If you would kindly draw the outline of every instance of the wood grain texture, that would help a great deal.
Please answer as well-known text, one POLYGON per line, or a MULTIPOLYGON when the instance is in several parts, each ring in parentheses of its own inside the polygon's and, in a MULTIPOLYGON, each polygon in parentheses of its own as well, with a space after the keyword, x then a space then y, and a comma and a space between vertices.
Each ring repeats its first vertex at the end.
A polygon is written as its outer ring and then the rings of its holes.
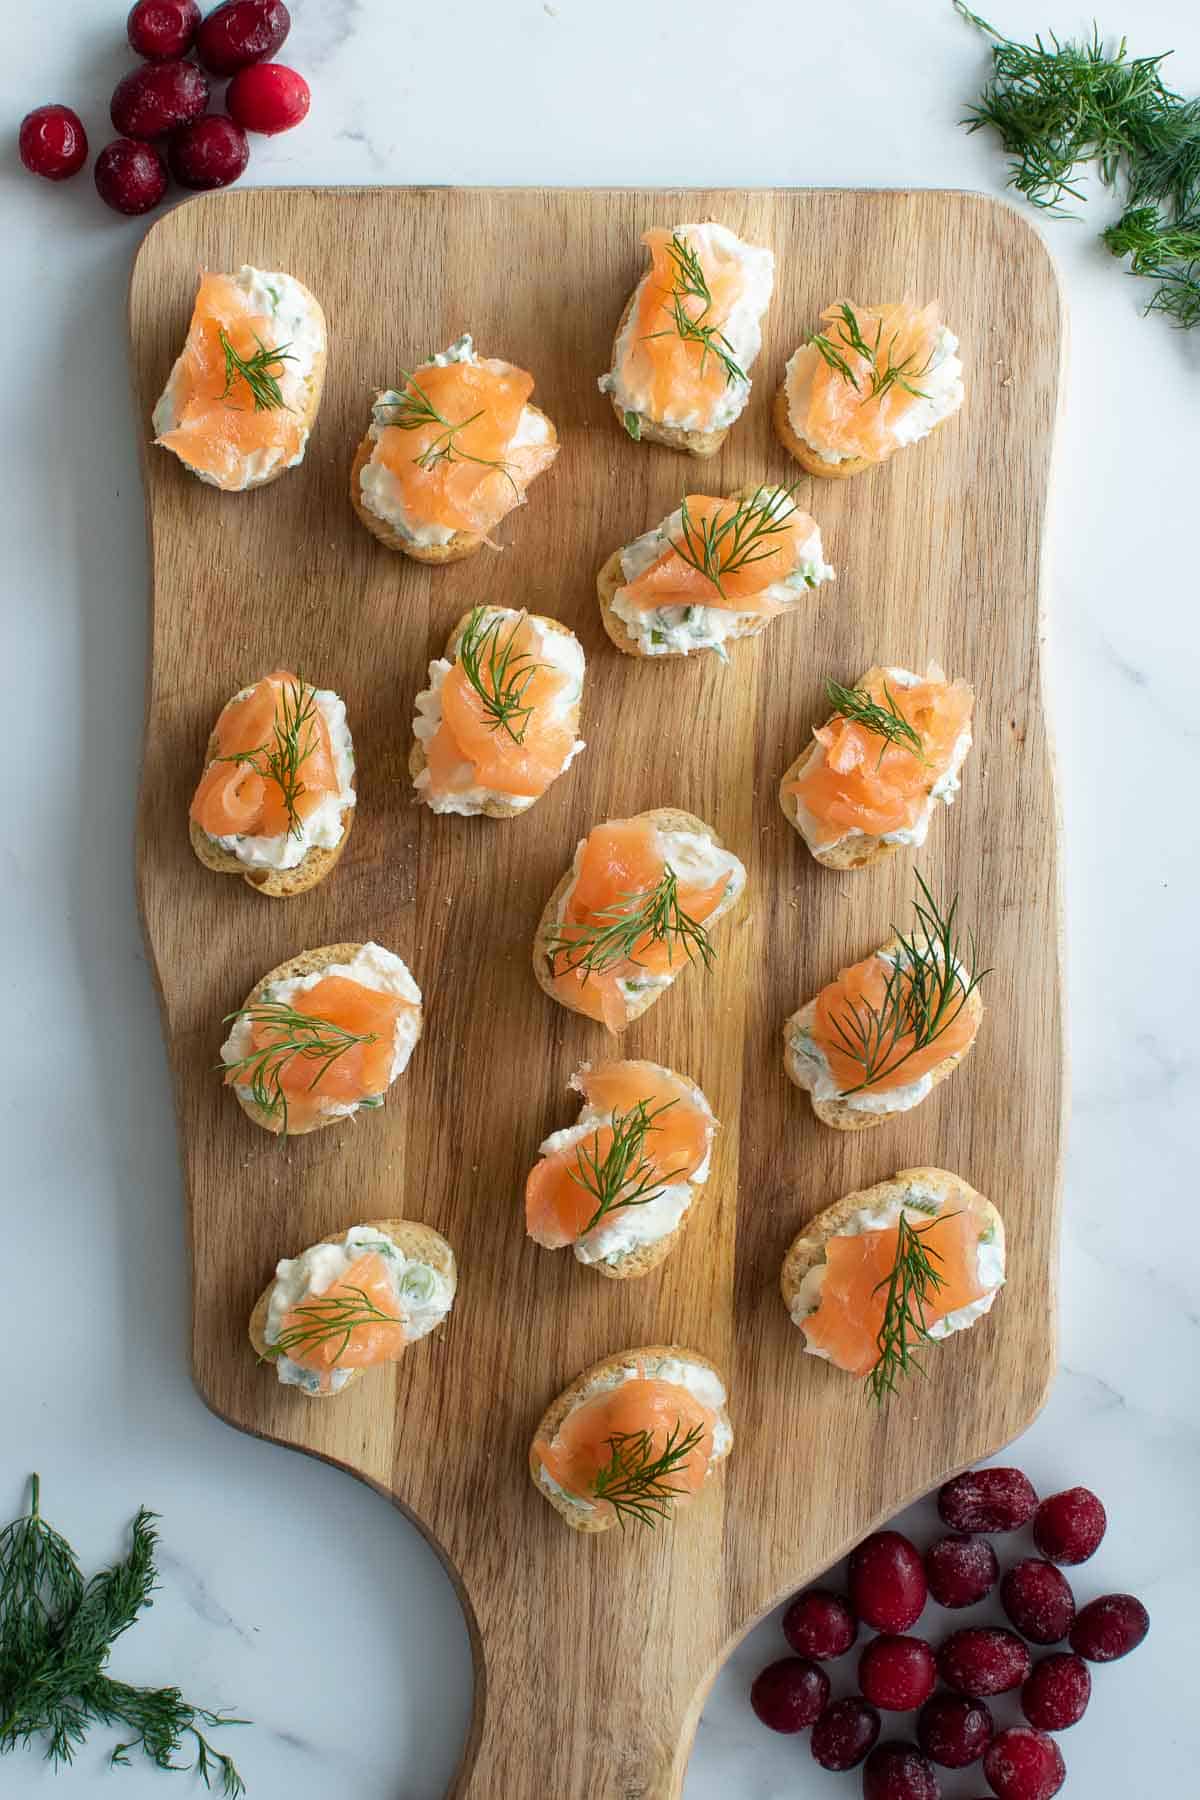
POLYGON ((1041 240, 1006 205, 960 193, 265 190, 193 200, 150 230, 132 277, 132 339, 153 556, 153 637, 138 852, 141 903, 162 997, 191 1216, 195 1377, 208 1403, 232 1424, 338 1462, 393 1498, 438 1547, 462 1594, 476 1654, 477 1706, 456 1793, 474 1800, 661 1800, 677 1794, 703 1696, 729 1644, 784 1593, 921 1490, 1020 1432, 1040 1406, 1052 1370, 1063 1077, 1055 811, 1039 670, 1039 562, 1058 383, 1061 303, 1041 240), (646 1282, 613 1284, 524 1240, 519 1195, 542 1135, 576 1117, 567 1076, 606 1045, 600 1028, 551 1004, 530 974, 530 934, 578 839, 595 821, 663 804, 699 813, 749 865, 750 887, 710 978, 691 970, 623 1039, 623 1054, 653 1058, 698 1080, 723 1123, 713 1174, 680 1249, 646 1282), (919 864, 936 889, 957 888, 993 973, 982 1036, 968 1064, 915 1112, 862 1135, 824 1130, 781 1068, 781 1024, 839 965, 873 948, 909 907, 911 857, 843 876, 817 866, 777 808, 776 783, 825 712, 821 684, 884 660, 922 667, 931 655, 978 686, 977 733, 959 804, 935 822, 919 864), (928 443, 849 483, 800 482, 839 579, 731 657, 654 665, 620 655, 602 632, 593 581, 608 553, 674 508, 684 483, 716 493, 797 473, 773 438, 769 413, 787 355, 831 298, 937 297, 963 344, 968 402, 928 443), (856 1385, 803 1353, 778 1297, 780 1260, 801 1223, 841 1196, 919 1162, 952 1168, 998 1204, 1009 1228, 1011 1283, 985 1323, 937 1351, 935 1376, 877 1415, 856 1385), (384 551, 352 516, 346 477, 374 389, 469 328, 482 349, 528 367, 563 443, 557 464, 499 531, 504 550, 432 571, 384 551), (323 410, 304 467, 261 493, 225 497, 195 483, 149 443, 148 416, 186 329, 198 268, 242 264, 290 270, 314 288, 330 319, 330 358, 323 410), (569 622, 589 654, 582 758, 528 815, 504 824, 435 817, 414 804, 407 773, 413 698, 454 622, 477 601, 529 607, 569 622), (749 410, 704 470, 665 450, 628 442, 596 387, 649 225, 712 216, 777 251, 778 279, 749 410), (264 971, 310 945, 373 937, 405 956, 426 995, 426 1035, 382 1113, 283 1146, 249 1124, 213 1072, 225 1015, 264 971), (341 866, 315 891, 280 904, 202 870, 189 849, 186 806, 217 709, 239 685, 284 662, 345 695, 358 750, 359 819, 341 866), (653 1341, 690 1345, 726 1371, 737 1441, 732 1459, 671 1530, 585 1539, 568 1531, 527 1481, 526 1446, 546 1405, 582 1368, 614 1351, 653 1341), (422 1219, 447 1235, 460 1262, 459 1301, 446 1329, 334 1405, 313 1408, 246 1353, 246 1317, 276 1259, 364 1217, 422 1219))

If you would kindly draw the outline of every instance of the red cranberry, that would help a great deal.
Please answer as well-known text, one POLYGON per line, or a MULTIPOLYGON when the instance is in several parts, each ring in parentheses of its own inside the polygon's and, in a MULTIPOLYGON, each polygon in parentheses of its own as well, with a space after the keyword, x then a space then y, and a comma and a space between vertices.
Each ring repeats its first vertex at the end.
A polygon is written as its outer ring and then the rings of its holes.
POLYGON ((225 187, 236 181, 245 170, 249 157, 249 146, 245 134, 234 121, 220 115, 205 115, 172 134, 167 148, 171 172, 180 185, 197 191, 225 187))
POLYGON ((227 0, 204 19, 197 34, 196 47, 201 62, 213 74, 225 77, 246 66, 274 55, 286 40, 291 22, 287 7, 278 0, 227 0))
POLYGON ((863 1784, 864 1800, 940 1800, 941 1790, 932 1765, 914 1746, 903 1742, 890 1742, 879 1745, 871 1754, 864 1769, 863 1784))
POLYGON ((191 46, 201 15, 197 0, 138 0, 127 17, 127 34, 130 45, 136 53, 149 60, 158 61, 182 57, 191 46))
POLYGON ((938 1511, 944 1522, 956 1531, 1006 1532, 1020 1529, 1033 1515, 1037 1506, 1037 1495, 1027 1477, 1018 1469, 990 1467, 966 1472, 943 1485, 937 1496, 938 1511))
POLYGON ((88 155, 88 140, 82 122, 73 110, 61 104, 49 104, 38 107, 25 116, 19 129, 19 152, 22 163, 30 172, 53 181, 61 181, 73 176, 83 165, 88 155))
POLYGON ((1030 1724, 1046 1731, 1061 1731, 1077 1723, 1087 1708, 1091 1692, 1091 1676, 1086 1664, 1077 1656, 1062 1651, 1039 1660, 1021 1690, 1021 1708, 1030 1724))
POLYGON ((812 1661, 796 1657, 784 1657, 763 1669, 752 1684, 751 1701, 754 1710, 762 1722, 779 1733, 795 1733, 814 1723, 829 1701, 830 1684, 826 1673, 812 1661))
POLYGON ((928 1700, 919 1714, 917 1732, 921 1748, 932 1761, 942 1766, 955 1769, 967 1767, 982 1756, 994 1736, 994 1723, 989 1709, 982 1701, 956 1695, 941 1693, 928 1700))
POLYGON ((937 1603, 948 1609, 958 1609, 972 1605, 983 1599, 994 1587, 998 1578, 999 1566, 994 1550, 985 1540, 962 1535, 953 1535, 940 1539, 925 1554, 924 1564, 930 1592, 937 1603))
POLYGON ((849 1560, 849 1587, 852 1608, 860 1619, 876 1629, 891 1633, 903 1632, 915 1623, 924 1607, 927 1591, 926 1579, 920 1556, 907 1538, 894 1531, 882 1531, 869 1537, 855 1549, 849 1560))
POLYGON ((203 72, 192 62, 172 60, 159 63, 143 64, 129 72, 118 84, 113 94, 110 111, 113 125, 119 134, 138 139, 154 139, 202 114, 209 100, 209 83, 203 72))
POLYGON ((932 1694, 937 1678, 936 1660, 928 1644, 917 1637, 882 1635, 873 1639, 865 1648, 859 1662, 859 1687, 864 1697, 879 1709, 890 1711, 916 1710, 932 1694))
POLYGON ((95 183, 101 199, 115 211, 132 216, 140 215, 152 209, 162 198, 167 186, 167 173, 158 151, 151 145, 119 137, 105 147, 97 157, 94 170, 95 183))
POLYGON ((840 1772, 854 1768, 866 1757, 878 1738, 882 1726, 878 1712, 866 1702, 856 1697, 847 1697, 835 1701, 825 1709, 813 1727, 811 1737, 811 1752, 818 1764, 828 1770, 840 1772))
POLYGON ((1129 1594, 1114 1594, 1098 1597, 1079 1611, 1070 1632, 1071 1648, 1091 1662, 1108 1662, 1122 1658, 1140 1645, 1149 1630, 1149 1613, 1139 1600, 1129 1594))
POLYGON ((1082 1563, 1094 1554, 1105 1534, 1107 1520, 1104 1506, 1091 1491, 1083 1487, 1076 1487, 1049 1497, 1038 1507, 1033 1524, 1033 1536, 1039 1550, 1053 1562, 1071 1565, 1082 1563))
POLYGON ((998 1800, 1050 1800, 1062 1787, 1066 1778, 1065 1763, 1056 1743, 1043 1733, 1028 1727, 1016 1727, 998 1733, 984 1756, 984 1773, 998 1800))
POLYGON ((257 63, 238 72, 230 83, 226 96, 226 106, 229 113, 245 130, 265 135, 274 135, 292 128, 302 122, 309 110, 310 92, 307 82, 297 72, 279 63, 257 63))
POLYGON ((943 1679, 949 1687, 975 1698, 984 1697, 1012 1690, 1020 1686, 1030 1673, 1031 1657, 1028 1648, 1015 1633, 1002 1628, 979 1627, 960 1630, 947 1639, 938 1653, 938 1665, 943 1679))
POLYGON ((1058 1568, 1037 1558, 1026 1558, 1016 1563, 1006 1572, 1001 1585, 1001 1600, 1005 1613, 1019 1632, 1032 1643, 1046 1645, 1061 1642, 1067 1635, 1075 1615, 1075 1602, 1071 1587, 1058 1568))
POLYGON ((843 1598, 827 1590, 812 1589, 795 1597, 783 1615, 782 1628, 790 1647, 799 1655, 821 1660, 835 1659, 850 1649, 857 1637, 857 1624, 843 1598))

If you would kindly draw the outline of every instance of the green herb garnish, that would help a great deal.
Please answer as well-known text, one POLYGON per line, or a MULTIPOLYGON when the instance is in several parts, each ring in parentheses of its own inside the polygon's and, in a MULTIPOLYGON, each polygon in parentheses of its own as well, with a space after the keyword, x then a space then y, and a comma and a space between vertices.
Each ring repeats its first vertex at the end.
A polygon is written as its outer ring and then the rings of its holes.
MULTIPOLYGON (((911 1373, 925 1373, 914 1354, 914 1344, 930 1340, 925 1323, 925 1308, 946 1282, 933 1264, 944 1260, 939 1253, 921 1241, 939 1220, 916 1226, 910 1225, 902 1210, 899 1217, 896 1259, 889 1275, 872 1292, 886 1291, 884 1318, 877 1339, 878 1358, 867 1377, 868 1392, 878 1405, 897 1392, 898 1379, 911 1373)), ((950 1218, 954 1214, 941 1214, 938 1218, 950 1218)))
POLYGON ((734 511, 722 520, 719 514, 697 522, 691 517, 686 495, 681 504, 682 541, 671 541, 678 556, 712 582, 718 593, 725 597, 722 579, 774 554, 775 546, 767 540, 785 529, 797 509, 793 498, 798 482, 787 488, 758 486, 752 494, 737 501, 734 511))
POLYGON ((489 620, 487 607, 476 607, 471 614, 458 644, 458 658, 470 684, 481 700, 490 730, 503 730, 514 743, 522 744, 534 706, 524 704, 525 694, 540 665, 516 647, 517 634, 526 617, 524 611, 519 614, 506 638, 501 638, 505 621, 503 614, 493 613, 489 620))
POLYGON ((496 470, 504 475, 516 492, 516 485, 502 459, 489 459, 472 454, 458 442, 459 435, 484 415, 486 409, 482 408, 454 424, 439 411, 430 397, 409 372, 402 370, 405 390, 380 397, 372 411, 376 423, 406 431, 420 430, 432 426, 441 427, 428 444, 413 460, 416 466, 424 471, 431 471, 442 463, 465 462, 496 470))
POLYGON ((219 762, 248 766, 265 779, 273 781, 279 788, 286 811, 288 835, 301 836, 303 827, 297 809, 297 801, 306 790, 300 775, 301 767, 316 746, 316 689, 307 686, 299 675, 293 684, 282 684, 280 713, 273 726, 273 741, 251 751, 239 752, 215 759, 219 762))
POLYGON ((698 1424, 681 1436, 681 1423, 677 1419, 667 1438, 663 1451, 656 1456, 651 1432, 619 1433, 607 1439, 610 1455, 608 1463, 596 1474, 591 1491, 596 1498, 610 1503, 623 1529, 628 1519, 653 1529, 669 1512, 676 1496, 687 1491, 667 1478, 681 1470, 691 1453, 700 1445, 705 1431, 698 1424))
POLYGON ((254 334, 258 349, 250 358, 243 358, 234 347, 223 328, 218 327, 218 336, 225 358, 225 385, 221 399, 232 406, 229 397, 238 379, 245 382, 253 400, 254 412, 286 409, 279 382, 284 363, 296 360, 287 344, 270 349, 254 334))
POLYGON ((868 732, 885 740, 880 749, 878 769, 888 744, 908 750, 925 762, 924 747, 919 733, 899 709, 885 681, 883 685, 884 705, 877 703, 865 688, 846 688, 828 679, 825 685, 827 698, 837 715, 860 725, 868 732))
POLYGON ((626 410, 623 415, 623 425, 631 439, 636 442, 641 440, 641 417, 636 411, 626 410))
POLYGON ((677 876, 668 863, 661 878, 653 889, 620 895, 616 903, 597 910, 589 921, 568 925, 565 933, 549 939, 545 947, 552 958, 563 957, 563 972, 582 971, 585 979, 627 962, 640 966, 637 951, 658 942, 666 944, 669 963, 677 946, 692 960, 698 955, 708 968, 716 957, 703 925, 686 913, 679 903, 677 876))
POLYGON ((331 1365, 337 1363, 350 1344, 352 1333, 358 1326, 380 1323, 402 1329, 403 1321, 377 1307, 363 1288, 348 1284, 343 1295, 321 1294, 300 1302, 291 1310, 298 1323, 287 1327, 273 1343, 264 1348, 263 1359, 274 1359, 285 1356, 298 1360, 339 1339, 337 1349, 329 1360, 331 1365))
POLYGON ((964 973, 955 923, 958 905, 957 895, 943 917, 924 879, 915 875, 921 898, 913 902, 918 923, 908 939, 893 926, 897 942, 882 998, 877 1006, 863 998, 848 1006, 831 1023, 839 1051, 861 1068, 862 1078, 838 1096, 843 1099, 877 1084, 935 1041, 953 1024, 988 971, 973 972, 976 944, 971 936, 969 954, 971 972, 964 973))
POLYGON ((674 333, 685 342, 699 343, 701 349, 699 369, 702 375, 710 354, 719 362, 725 373, 726 386, 749 379, 734 359, 730 342, 717 327, 704 322, 713 306, 713 300, 699 255, 686 241, 674 233, 666 252, 673 266, 673 284, 663 308, 672 315, 671 329, 647 334, 648 340, 674 333), (699 312, 689 312, 689 303, 700 306, 699 312))
MULTIPOLYGON (((877 320, 874 344, 869 344, 863 336, 857 315, 847 301, 838 303, 841 344, 869 363, 867 378, 870 391, 869 398, 879 399, 894 385, 916 398, 928 398, 927 393, 912 384, 928 371, 933 354, 917 367, 915 351, 897 363, 891 360, 900 333, 895 333, 886 346, 882 344, 883 320, 877 320)), ((857 374, 830 335, 818 333, 806 340, 809 346, 816 349, 828 366, 861 393, 862 389, 857 374)))
POLYGON ((376 1033, 356 1034, 336 1024, 296 1010, 284 1002, 265 999, 226 1016, 223 1023, 230 1024, 241 1018, 273 1030, 272 1041, 232 1062, 217 1065, 227 1076, 233 1076, 236 1085, 249 1087, 254 1104, 271 1119, 280 1118, 280 1135, 288 1135, 288 1102, 282 1083, 284 1071, 296 1060, 318 1064, 308 1088, 314 1089, 328 1069, 353 1046, 377 1042, 376 1033))
POLYGON ((659 1172, 643 1152, 648 1132, 658 1129, 654 1121, 677 1103, 673 1100, 651 1110, 643 1099, 626 1113, 611 1113, 611 1144, 601 1158, 599 1131, 579 1146, 573 1177, 596 1201, 596 1209, 578 1235, 585 1236, 605 1218, 622 1209, 644 1205, 657 1198, 683 1170, 659 1172))
POLYGON ((136 1622, 158 1585, 154 1556, 157 1539, 154 1514, 140 1507, 133 1522, 127 1558, 85 1581, 72 1548, 41 1516, 39 1476, 31 1476, 30 1510, 0 1531, 0 1754, 44 1740, 46 1756, 56 1767, 71 1762, 95 1724, 128 1729, 134 1735, 113 1747, 110 1764, 128 1767, 130 1750, 139 1749, 163 1770, 193 1767, 209 1788, 216 1779, 227 1800, 236 1800, 246 1789, 231 1759, 210 1744, 199 1728, 248 1723, 186 1702, 177 1688, 137 1688, 105 1673, 113 1643, 136 1622), (195 1748, 194 1765, 175 1760, 190 1738, 195 1748))
POLYGON ((961 121, 969 131, 994 128, 1010 160, 1008 183, 1033 204, 1059 217, 1069 212, 1068 201, 1084 201, 1078 172, 1094 162, 1103 185, 1120 191, 1125 209, 1122 218, 1102 234, 1113 255, 1130 258, 1130 273, 1157 283, 1145 310, 1164 312, 1183 328, 1200 324, 1200 99, 1186 99, 1165 84, 1160 70, 1169 52, 1147 57, 1129 57, 1124 37, 1110 52, 1095 25, 1090 40, 1060 40, 1052 33, 1027 45, 1008 39, 959 0, 953 0, 958 13, 991 39, 992 73, 980 97, 961 121))

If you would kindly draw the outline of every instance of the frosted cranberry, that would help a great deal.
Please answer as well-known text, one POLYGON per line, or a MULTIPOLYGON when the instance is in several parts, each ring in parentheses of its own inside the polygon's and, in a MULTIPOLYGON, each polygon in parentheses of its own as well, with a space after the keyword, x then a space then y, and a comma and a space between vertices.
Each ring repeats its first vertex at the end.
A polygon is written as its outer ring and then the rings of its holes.
POLYGON ((1091 1693, 1091 1676, 1086 1664, 1076 1655, 1060 1652, 1039 1660, 1021 1690, 1020 1702, 1022 1711, 1031 1725, 1046 1731, 1063 1731, 1078 1722, 1087 1708, 1091 1693))
POLYGON ((22 163, 30 172, 53 181, 61 181, 73 176, 83 165, 88 155, 88 140, 82 122, 73 110, 61 104, 46 104, 25 115, 19 130, 19 152, 22 163))
POLYGON ((209 71, 219 76, 230 76, 243 67, 274 55, 286 39, 291 23, 287 7, 278 0, 227 0, 204 19, 197 34, 196 47, 200 60, 209 71))
POLYGON ((863 1782, 864 1800, 940 1800, 941 1790, 932 1765, 914 1746, 901 1742, 888 1742, 877 1747, 871 1754, 864 1769, 863 1782))
POLYGON ((307 82, 296 71, 276 63, 258 63, 244 69, 234 76, 226 95, 226 106, 229 113, 245 130, 265 135, 274 135, 292 128, 302 122, 309 110, 310 92, 307 82))
POLYGON ((1052 1562, 1073 1565, 1084 1562, 1094 1554, 1105 1534, 1107 1520, 1104 1506, 1091 1491, 1083 1487, 1076 1487, 1049 1497, 1038 1507, 1033 1524, 1033 1536, 1039 1550, 1052 1562))
POLYGON ((882 1635, 872 1640, 865 1648, 859 1662, 859 1687, 865 1698, 880 1709, 890 1711, 916 1710, 930 1696, 936 1684, 937 1670, 935 1658, 928 1644, 917 1637, 882 1635))
POLYGON ((982 1756, 994 1736, 994 1723, 990 1711, 982 1701, 945 1693, 933 1697, 923 1706, 918 1719, 917 1734, 921 1748, 932 1761, 942 1766, 955 1769, 967 1767, 982 1756))
POLYGON ((918 1552, 907 1538, 893 1531, 882 1531, 869 1537, 855 1549, 849 1560, 849 1582, 851 1606, 859 1619, 876 1629, 892 1633, 904 1632, 918 1619, 925 1603, 927 1587, 924 1569, 918 1552))
POLYGON ((998 1800, 1050 1800, 1062 1787, 1066 1778, 1065 1763, 1057 1745, 1045 1733, 1026 1727, 1016 1727, 998 1733, 984 1756, 984 1773, 998 1800))
POLYGON ((767 1666, 756 1678, 751 1687, 751 1704, 762 1722, 778 1733, 796 1733, 812 1723, 821 1715, 829 1700, 830 1684, 826 1673, 812 1661, 796 1657, 786 1657, 767 1666))
POLYGON ((812 1589, 795 1597, 783 1615, 782 1628, 790 1647, 799 1655, 821 1660, 836 1659, 852 1647, 857 1637, 857 1623, 844 1600, 836 1594, 824 1589, 812 1589))
POLYGON ((162 198, 167 186, 167 173, 158 151, 151 145, 119 137, 105 147, 96 159, 94 177, 97 190, 102 200, 114 210, 127 215, 136 216, 151 210, 162 198))
POLYGON ((249 147, 245 134, 235 122, 220 115, 206 115, 173 133, 168 145, 168 156, 171 172, 182 186, 195 190, 205 190, 225 187, 237 180, 244 171, 249 158, 249 147))
POLYGON ((1036 1558, 1026 1558, 1016 1563, 1006 1572, 1001 1585, 1001 1600, 1005 1613, 1019 1632, 1032 1643, 1046 1645, 1061 1642, 1067 1635, 1075 1615, 1075 1603, 1072 1589, 1060 1570, 1050 1563, 1036 1558))
POLYGON ((1012 1690, 1020 1686, 1030 1673, 1031 1657, 1028 1648, 1016 1634, 1003 1628, 978 1627, 960 1630, 947 1639, 938 1653, 938 1666, 943 1679, 949 1687, 976 1699, 1012 1690))
POLYGON ((956 1531, 1008 1532, 1021 1528, 1033 1515, 1037 1506, 1037 1495, 1027 1477, 1017 1469, 992 1467, 966 1472, 943 1485, 937 1496, 938 1511, 944 1522, 956 1531))
POLYGON ((839 1699, 827 1707, 813 1726, 810 1744, 812 1755, 819 1765, 828 1770, 839 1772, 850 1770, 863 1761, 878 1739, 881 1723, 878 1712, 866 1702, 855 1697, 839 1699))
POLYGON ((949 1610, 971 1606, 983 1599, 995 1586, 999 1573, 999 1565, 994 1550, 985 1540, 962 1535, 941 1538, 926 1552, 924 1562, 929 1590, 936 1602, 949 1610))
POLYGON ((157 61, 182 57, 191 46, 201 15, 197 0, 138 0, 127 17, 127 34, 130 45, 136 53, 149 60, 157 61))
POLYGON ((1139 1600, 1129 1594, 1112 1594, 1095 1599, 1078 1612, 1070 1633, 1071 1648, 1091 1662, 1108 1662, 1122 1658, 1140 1645, 1149 1630, 1149 1613, 1139 1600))
POLYGON ((192 120, 204 112, 209 100, 209 85, 206 75, 194 64, 188 61, 172 60, 159 63, 148 63, 135 68, 120 81, 113 93, 110 112, 113 125, 119 134, 136 139, 155 139, 192 120))

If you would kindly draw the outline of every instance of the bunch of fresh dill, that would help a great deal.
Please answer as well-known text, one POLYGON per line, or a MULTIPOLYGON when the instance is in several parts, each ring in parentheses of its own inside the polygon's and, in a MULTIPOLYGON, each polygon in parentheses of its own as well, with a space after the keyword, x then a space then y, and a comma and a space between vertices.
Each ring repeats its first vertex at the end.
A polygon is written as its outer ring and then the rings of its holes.
POLYGON ((111 1646, 135 1621, 156 1587, 154 1516, 142 1507, 133 1522, 128 1556, 85 1581, 72 1548, 41 1515, 39 1478, 32 1476, 30 1510, 0 1531, 0 1754, 44 1739, 46 1756, 57 1765, 71 1761, 94 1724, 114 1725, 133 1734, 111 1751, 112 1764, 128 1766, 130 1749, 140 1748, 160 1769, 195 1769, 209 1788, 216 1779, 228 1800, 244 1794, 244 1785, 229 1757, 213 1748, 199 1727, 246 1723, 190 1705, 175 1688, 135 1688, 105 1673, 111 1646), (175 1759, 189 1737, 196 1748, 193 1765, 175 1759))
POLYGON ((1011 161, 1008 182, 1028 200, 1058 216, 1070 211, 1065 202, 1084 198, 1075 182, 1079 169, 1094 162, 1104 184, 1121 194, 1123 216, 1102 235, 1113 255, 1130 258, 1130 273, 1157 283, 1146 310, 1163 312, 1184 329, 1200 323, 1200 99, 1186 99, 1164 84, 1160 70, 1168 54, 1130 58, 1124 38, 1110 54, 1096 26, 1089 41, 1035 38, 1029 46, 1007 39, 959 0, 952 0, 957 11, 992 40, 992 76, 962 122, 971 132, 987 126, 996 130, 1011 161))

